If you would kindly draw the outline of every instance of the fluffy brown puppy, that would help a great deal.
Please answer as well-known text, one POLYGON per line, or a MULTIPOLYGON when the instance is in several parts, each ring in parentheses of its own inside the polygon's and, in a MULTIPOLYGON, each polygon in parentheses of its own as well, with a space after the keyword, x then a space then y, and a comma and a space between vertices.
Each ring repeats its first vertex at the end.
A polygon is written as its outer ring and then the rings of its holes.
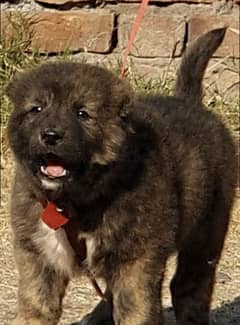
POLYGON ((201 100, 201 82, 209 59, 222 41, 226 29, 216 29, 202 36, 187 50, 179 70, 175 96, 171 97, 135 95, 129 85, 107 70, 91 65, 67 62, 45 64, 31 71, 19 75, 9 85, 8 94, 15 107, 8 124, 9 141, 16 158, 17 170, 13 188, 11 217, 14 236, 15 254, 19 272, 19 309, 14 325, 56 325, 61 317, 62 299, 69 279, 74 276, 89 273, 96 278, 105 279, 107 303, 103 300, 92 313, 86 316, 79 324, 157 325, 163 323, 161 307, 161 287, 166 261, 170 254, 178 250, 178 265, 171 287, 172 299, 178 325, 209 325, 209 310, 216 269, 221 253, 232 207, 236 180, 236 162, 234 145, 229 132, 216 115, 204 109, 201 100), (68 223, 56 230, 51 229, 40 217, 47 201, 55 204, 68 219, 68 223))

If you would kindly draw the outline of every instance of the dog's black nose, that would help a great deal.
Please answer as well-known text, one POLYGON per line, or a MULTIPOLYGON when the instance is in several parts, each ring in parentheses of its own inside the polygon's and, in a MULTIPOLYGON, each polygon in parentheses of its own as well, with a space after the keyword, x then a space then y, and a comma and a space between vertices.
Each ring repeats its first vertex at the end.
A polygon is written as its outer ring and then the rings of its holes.
POLYGON ((62 141, 63 136, 62 132, 58 131, 54 129, 45 129, 45 130, 41 132, 41 139, 45 144, 50 145, 56 145, 61 139, 62 141))

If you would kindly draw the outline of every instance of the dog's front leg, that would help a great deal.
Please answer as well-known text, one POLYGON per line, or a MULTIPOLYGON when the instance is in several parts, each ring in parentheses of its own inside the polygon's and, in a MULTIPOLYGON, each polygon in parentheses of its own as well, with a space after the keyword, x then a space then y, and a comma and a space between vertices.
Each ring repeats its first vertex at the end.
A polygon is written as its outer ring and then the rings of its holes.
POLYGON ((115 325, 127 325, 131 324, 138 325, 163 325, 163 320, 161 304, 161 286, 163 278, 163 273, 165 262, 157 263, 157 261, 152 262, 146 257, 135 262, 131 262, 119 271, 119 276, 113 285, 113 314, 115 325))
POLYGON ((18 247, 15 250, 16 257, 19 273, 18 310, 17 316, 11 325, 56 325, 60 318, 62 310, 62 301, 68 281, 66 277, 58 273, 49 265, 45 264, 41 256, 31 248, 27 249, 18 247))

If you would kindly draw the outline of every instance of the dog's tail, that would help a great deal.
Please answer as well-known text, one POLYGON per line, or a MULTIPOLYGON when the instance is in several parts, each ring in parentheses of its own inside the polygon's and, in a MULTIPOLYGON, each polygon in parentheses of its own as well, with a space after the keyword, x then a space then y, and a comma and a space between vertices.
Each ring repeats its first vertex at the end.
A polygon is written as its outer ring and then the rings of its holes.
POLYGON ((202 99, 202 81, 204 74, 206 68, 209 60, 213 54, 222 42, 227 28, 223 28, 215 29, 199 37, 186 51, 184 55, 179 69, 178 74, 175 91, 175 95, 180 98, 187 100, 190 104, 197 104, 201 103, 202 99))

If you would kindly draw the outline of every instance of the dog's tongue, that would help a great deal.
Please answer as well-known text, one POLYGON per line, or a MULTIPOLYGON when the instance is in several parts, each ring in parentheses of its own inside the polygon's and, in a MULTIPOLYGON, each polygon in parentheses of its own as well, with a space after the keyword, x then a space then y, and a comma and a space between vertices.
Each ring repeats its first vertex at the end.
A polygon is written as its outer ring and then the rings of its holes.
POLYGON ((63 166, 59 165, 55 165, 49 164, 46 168, 47 174, 51 176, 58 177, 64 175, 65 170, 63 166))

